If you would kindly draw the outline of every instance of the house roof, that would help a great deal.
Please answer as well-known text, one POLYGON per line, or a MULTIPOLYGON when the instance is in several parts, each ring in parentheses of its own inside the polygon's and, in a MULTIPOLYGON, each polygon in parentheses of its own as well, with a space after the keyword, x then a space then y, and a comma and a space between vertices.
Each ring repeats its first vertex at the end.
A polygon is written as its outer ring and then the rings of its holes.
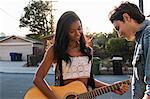
POLYGON ((13 37, 15 37, 25 41, 30 42, 36 44, 44 44, 42 42, 31 38, 20 37, 18 36, 13 35, 11 36, 6 37, 2 37, 0 38, 0 42, 1 42, 5 41, 13 37))
POLYGON ((0 38, 0 42, 2 38, 3 39, 7 37, 3 36, 1 37, 0 38))

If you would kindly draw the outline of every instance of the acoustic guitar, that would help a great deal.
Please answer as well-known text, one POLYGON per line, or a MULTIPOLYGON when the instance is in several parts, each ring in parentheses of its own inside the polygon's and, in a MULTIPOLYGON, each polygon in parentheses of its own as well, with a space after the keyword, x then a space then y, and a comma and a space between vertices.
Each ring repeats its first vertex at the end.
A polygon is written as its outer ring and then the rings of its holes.
MULTIPOLYGON (((57 97, 59 99, 75 99, 75 97, 77 97, 76 99, 91 99, 95 98, 95 97, 106 93, 111 92, 118 89, 123 85, 121 84, 125 84, 129 85, 131 84, 131 80, 123 80, 125 81, 121 81, 117 83, 113 84, 109 86, 105 86, 103 87, 97 88, 91 91, 87 91, 87 89, 85 85, 81 82, 79 81, 75 81, 68 84, 64 86, 50 86, 54 93, 57 97)), ((24 99, 49 99, 36 87, 34 86, 28 90, 24 97, 24 99)))

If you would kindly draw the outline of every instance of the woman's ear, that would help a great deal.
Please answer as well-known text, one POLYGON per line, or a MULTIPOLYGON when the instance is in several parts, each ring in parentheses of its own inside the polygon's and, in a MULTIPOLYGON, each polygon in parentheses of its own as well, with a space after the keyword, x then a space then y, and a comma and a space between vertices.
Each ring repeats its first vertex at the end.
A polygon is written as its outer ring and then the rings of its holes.
POLYGON ((124 13, 123 15, 124 21, 129 21, 130 23, 131 19, 131 18, 128 13, 124 13))

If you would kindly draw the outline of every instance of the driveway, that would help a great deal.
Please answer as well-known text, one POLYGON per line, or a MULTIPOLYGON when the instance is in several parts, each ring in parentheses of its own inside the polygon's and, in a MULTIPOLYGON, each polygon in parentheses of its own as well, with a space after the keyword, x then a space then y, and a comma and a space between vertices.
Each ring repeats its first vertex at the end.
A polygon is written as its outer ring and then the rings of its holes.
MULTIPOLYGON (((0 72, 5 73, 35 73, 37 69, 37 67, 26 67, 27 61, 0 61, 0 72)), ((49 72, 49 74, 54 74, 54 73, 53 69, 50 69, 49 72)))
POLYGON ((11 67, 9 68, 14 67, 24 67, 22 66, 26 65, 27 61, 0 61, 0 67, 11 67))

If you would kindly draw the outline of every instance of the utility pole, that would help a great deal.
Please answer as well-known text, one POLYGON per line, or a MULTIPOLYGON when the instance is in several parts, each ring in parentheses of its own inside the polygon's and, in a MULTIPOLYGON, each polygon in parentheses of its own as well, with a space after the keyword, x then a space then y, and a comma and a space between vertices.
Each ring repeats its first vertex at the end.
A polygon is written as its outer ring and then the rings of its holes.
POLYGON ((50 30, 51 34, 54 34, 54 18, 53 11, 57 10, 58 9, 53 9, 53 2, 58 2, 56 1, 49 1, 50 3, 50 20, 51 32, 50 30))
POLYGON ((144 14, 143 5, 143 0, 139 0, 139 7, 143 14, 144 14))

